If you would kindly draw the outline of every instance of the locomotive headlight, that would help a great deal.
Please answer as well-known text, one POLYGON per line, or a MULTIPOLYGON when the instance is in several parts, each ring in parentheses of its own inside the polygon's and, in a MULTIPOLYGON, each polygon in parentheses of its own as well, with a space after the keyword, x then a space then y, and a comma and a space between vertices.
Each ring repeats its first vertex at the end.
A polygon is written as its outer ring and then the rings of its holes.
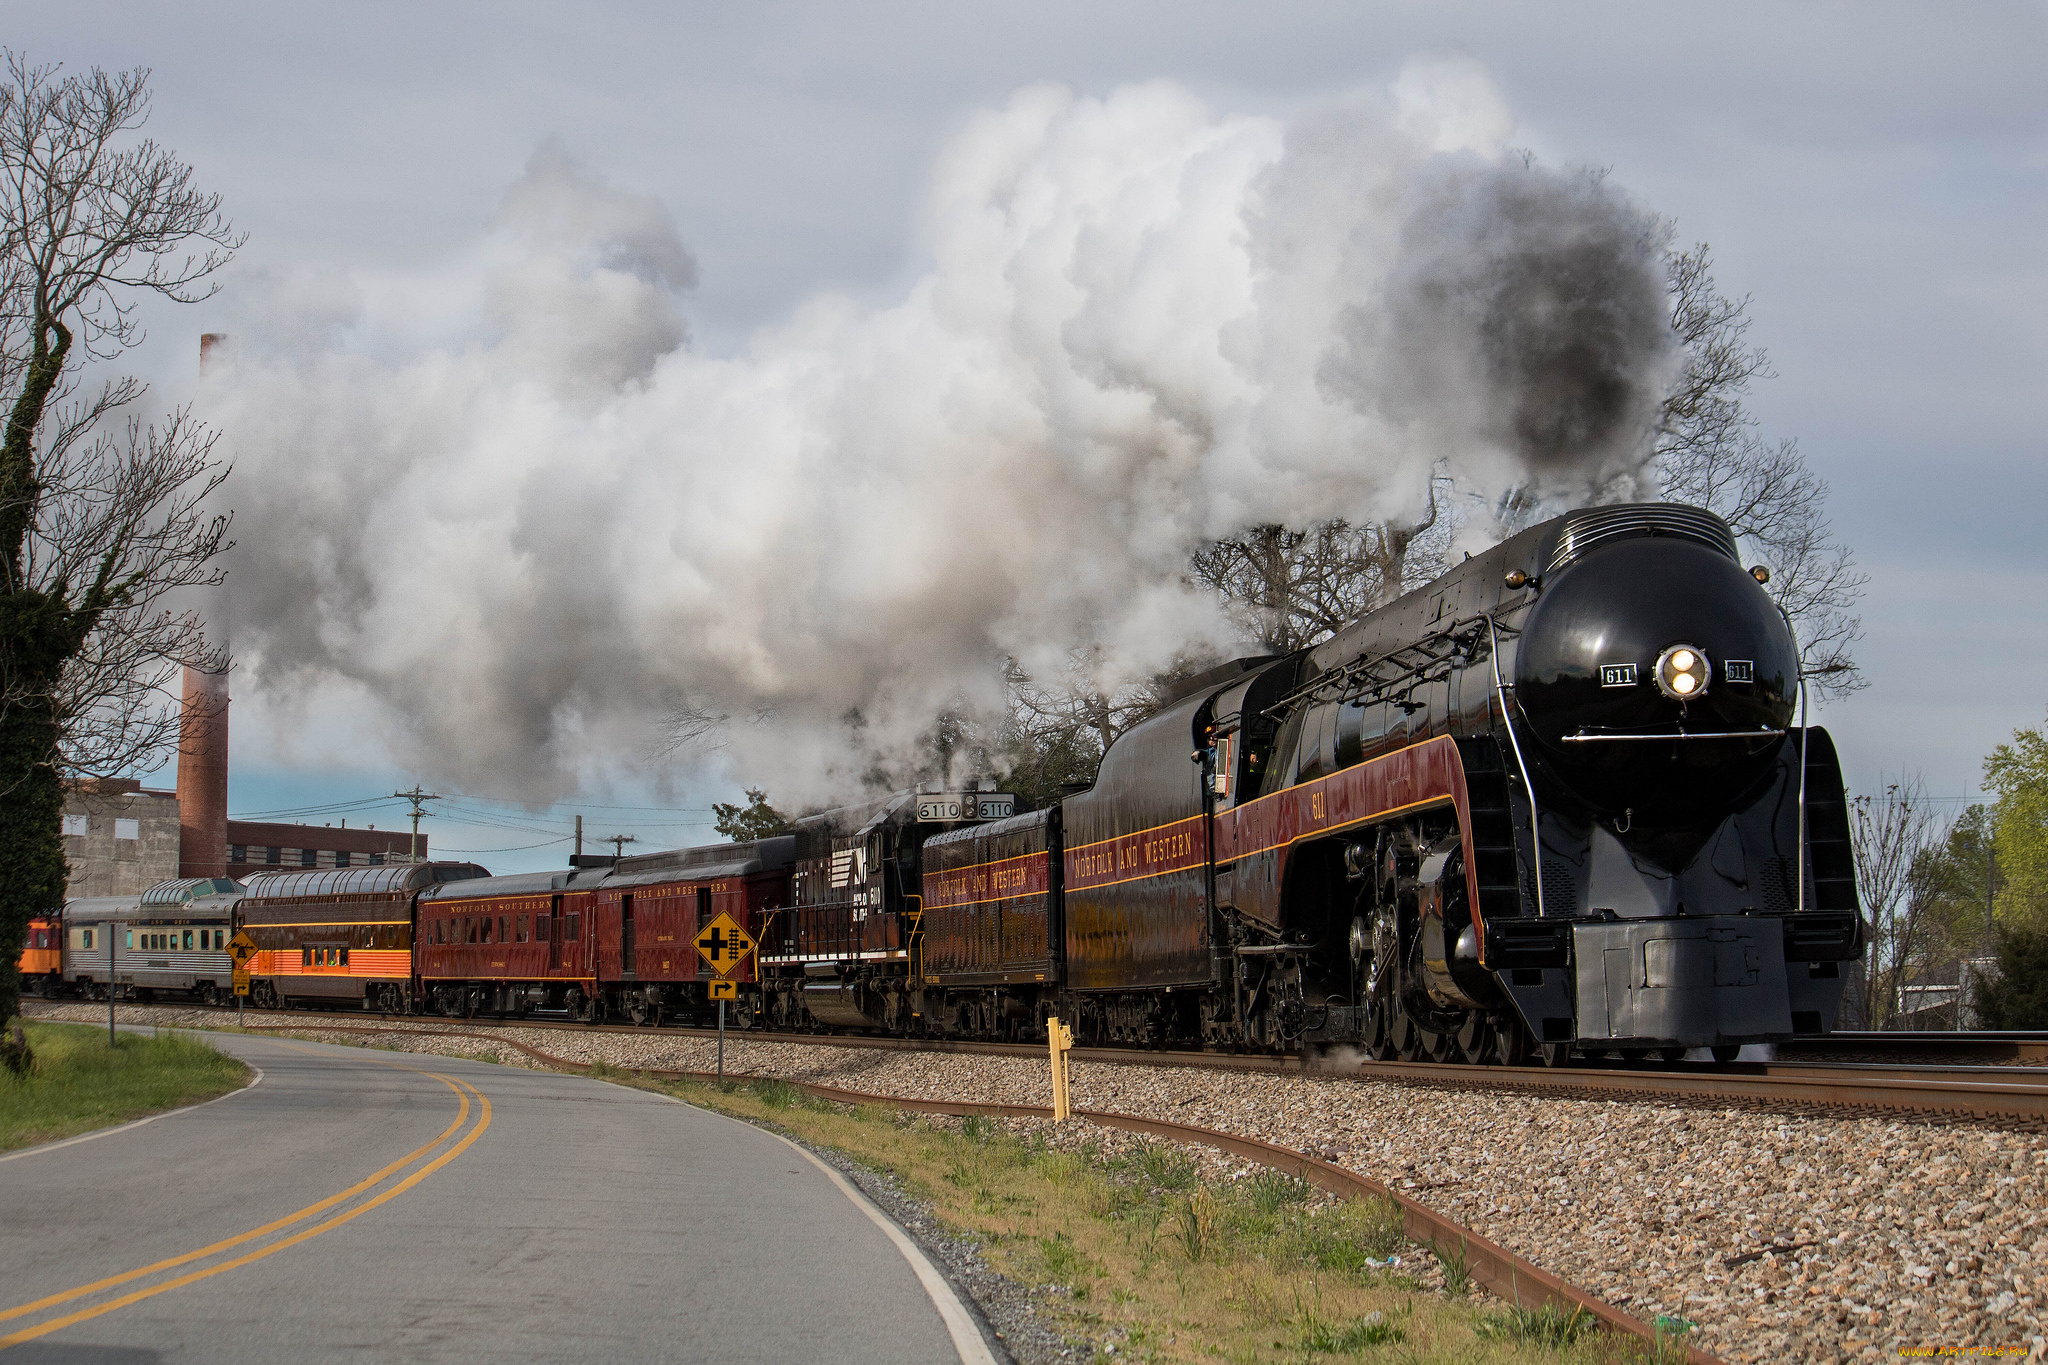
POLYGON ((1675 645, 1666 649, 1659 658, 1655 672, 1657 684, 1666 696, 1683 701, 1700 696, 1707 690, 1711 677, 1711 667, 1704 655, 1695 646, 1675 645))

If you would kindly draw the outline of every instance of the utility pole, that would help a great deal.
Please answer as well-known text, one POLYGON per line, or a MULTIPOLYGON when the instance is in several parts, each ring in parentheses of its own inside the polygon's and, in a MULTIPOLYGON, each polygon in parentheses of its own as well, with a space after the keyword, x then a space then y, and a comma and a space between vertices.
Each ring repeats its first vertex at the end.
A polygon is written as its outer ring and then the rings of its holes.
MULTIPOLYGON (((581 858, 583 847, 583 818, 579 813, 575 817, 574 856, 581 858)), ((576 865, 572 861, 572 866, 576 865)))
POLYGON ((423 814, 423 802, 444 799, 435 794, 425 793, 417 784, 413 790, 393 793, 394 798, 408 800, 411 804, 410 816, 412 829, 410 851, 410 861, 415 863, 419 861, 418 847, 419 824, 423 814))
POLYGON ((621 835, 605 836, 603 842, 612 842, 615 846, 615 857, 623 857, 623 844, 629 842, 637 842, 637 836, 621 835))
POLYGON ((1986 843, 1987 869, 1987 890, 1986 901, 1987 923, 1987 952, 1992 951, 1995 940, 1995 847, 1987 826, 1986 843))

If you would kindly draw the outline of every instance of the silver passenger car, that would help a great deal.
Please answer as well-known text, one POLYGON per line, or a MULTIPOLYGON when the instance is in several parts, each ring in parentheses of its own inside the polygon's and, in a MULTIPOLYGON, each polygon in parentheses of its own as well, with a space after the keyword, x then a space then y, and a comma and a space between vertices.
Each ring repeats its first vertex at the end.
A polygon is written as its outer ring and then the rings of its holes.
POLYGON ((189 992, 206 1002, 229 996, 233 967, 226 948, 234 932, 233 914, 244 888, 229 878, 167 879, 138 896, 81 898, 67 902, 64 912, 64 979, 91 998, 104 998, 110 985, 124 996, 146 1000, 159 991, 189 992))

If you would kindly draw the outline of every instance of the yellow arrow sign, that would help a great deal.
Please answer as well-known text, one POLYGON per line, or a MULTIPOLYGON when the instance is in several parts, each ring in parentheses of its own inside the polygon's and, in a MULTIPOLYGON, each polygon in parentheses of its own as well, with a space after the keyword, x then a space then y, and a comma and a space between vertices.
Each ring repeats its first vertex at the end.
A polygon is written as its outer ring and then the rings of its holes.
POLYGON ((251 992, 251 976, 249 970, 243 966, 238 966, 233 969, 233 994, 237 996, 248 996, 251 992))
POLYGON ((227 951, 237 968, 243 968, 259 951, 257 943, 244 931, 238 931, 227 945, 227 951))
POLYGON ((737 1000, 737 983, 729 980, 719 979, 708 983, 707 990, 708 998, 712 1000, 737 1000))
POLYGON ((721 912, 702 928, 693 941, 696 949, 717 976, 724 977, 731 975, 756 948, 755 941, 742 930, 729 914, 721 912))

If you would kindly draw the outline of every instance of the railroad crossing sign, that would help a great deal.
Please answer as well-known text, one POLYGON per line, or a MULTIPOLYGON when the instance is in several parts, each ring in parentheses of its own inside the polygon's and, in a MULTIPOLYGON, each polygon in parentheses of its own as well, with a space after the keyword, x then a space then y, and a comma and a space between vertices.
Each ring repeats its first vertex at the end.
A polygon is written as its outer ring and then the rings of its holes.
POLYGON ((727 913, 721 912, 702 928, 694 940, 695 948, 718 977, 728 977, 743 964, 748 956, 754 952, 756 944, 727 913))
POLYGON ((226 946, 237 972, 246 974, 248 964, 258 952, 258 944, 244 931, 238 931, 226 946))
POLYGON ((721 1001, 737 999, 737 983, 724 979, 718 979, 707 984, 708 999, 721 1001))

